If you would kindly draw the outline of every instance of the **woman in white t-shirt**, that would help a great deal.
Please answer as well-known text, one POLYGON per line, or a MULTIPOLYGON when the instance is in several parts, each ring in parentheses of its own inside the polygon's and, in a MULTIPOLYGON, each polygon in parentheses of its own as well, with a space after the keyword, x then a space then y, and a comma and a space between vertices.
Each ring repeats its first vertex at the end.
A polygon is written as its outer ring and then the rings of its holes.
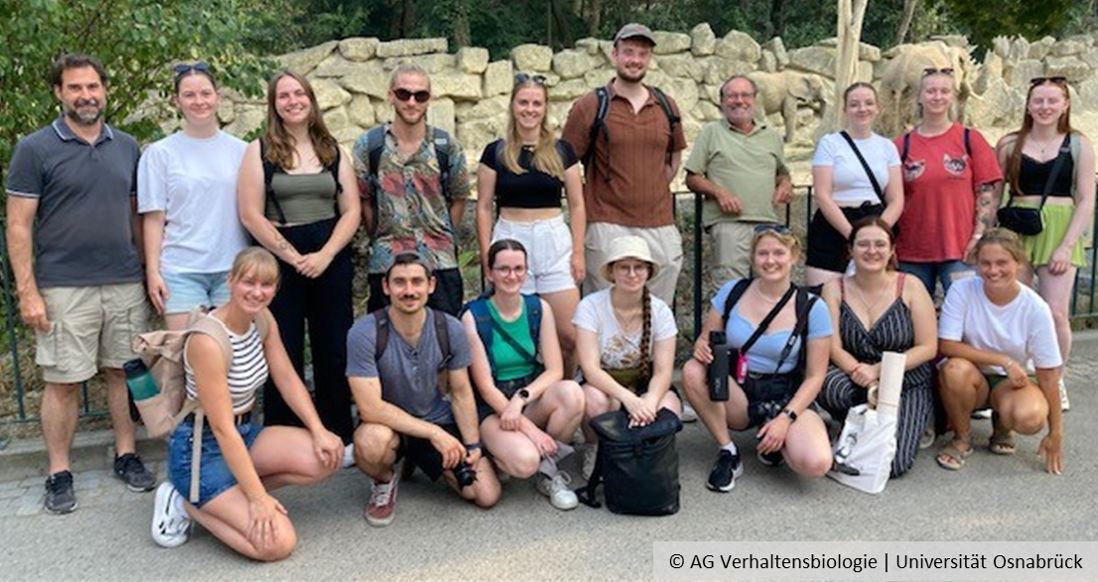
POLYGON ((971 411, 989 404, 993 411, 993 430, 988 448, 993 454, 1010 455, 1015 453, 1014 431, 1032 436, 1048 425, 1048 434, 1040 443, 1037 453, 1045 458, 1046 472, 1061 474, 1063 426, 1057 387, 1061 358, 1050 308, 1034 290, 1018 282, 1018 274, 1026 268, 1025 250, 1016 234, 1005 229, 995 228, 987 230, 975 248, 980 277, 955 281, 948 293, 941 312, 939 327, 940 352, 948 358, 940 370, 940 393, 949 422, 954 430, 953 441, 938 454, 937 463, 947 470, 960 470, 972 452, 970 418, 971 411))
MULTIPOLYGON (((588 420, 606 412, 624 407, 629 414, 632 425, 644 426, 654 422, 658 409, 666 407, 681 417, 681 402, 671 388, 677 330, 673 313, 666 303, 650 293, 646 283, 656 274, 658 268, 645 241, 637 236, 625 236, 614 240, 607 251, 608 260, 602 267, 602 275, 614 284, 609 288, 586 296, 578 305, 573 321, 577 329, 576 353, 584 378, 585 416, 588 420)), ((596 436, 585 421, 583 425, 587 444, 583 469, 584 476, 588 478, 594 465, 596 436)))
POLYGON ((247 246, 248 238, 237 213, 236 190, 237 176, 246 145, 243 141, 220 130, 217 116, 219 101, 218 87, 206 62, 175 66, 173 103, 183 115, 182 130, 150 145, 141 157, 138 174, 138 210, 143 216, 143 243, 146 260, 146 285, 151 302, 164 317, 167 329, 182 329, 191 310, 198 305, 219 306, 228 300, 227 274, 237 253, 247 246))
POLYGON ((878 112, 877 93, 871 84, 859 82, 849 86, 844 93, 843 102, 845 121, 844 130, 825 135, 818 144, 813 160, 813 195, 818 208, 809 226, 805 274, 807 286, 818 286, 841 276, 848 266, 849 250, 847 243, 852 223, 868 216, 880 216, 891 226, 895 225, 903 211, 903 187, 899 155, 893 142, 871 131, 878 112))

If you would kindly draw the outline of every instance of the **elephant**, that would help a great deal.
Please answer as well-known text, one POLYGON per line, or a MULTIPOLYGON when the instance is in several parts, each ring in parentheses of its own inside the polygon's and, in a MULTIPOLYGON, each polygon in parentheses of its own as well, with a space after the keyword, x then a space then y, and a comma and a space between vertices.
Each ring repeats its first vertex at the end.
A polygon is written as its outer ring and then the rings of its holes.
POLYGON ((949 46, 939 40, 923 43, 899 46, 892 50, 897 54, 882 67, 880 76, 878 131, 887 136, 896 135, 908 130, 917 120, 915 104, 919 86, 925 70, 931 68, 952 68, 956 89, 956 119, 963 122, 965 101, 973 94, 972 82, 975 76, 975 65, 969 53, 965 48, 949 46))
POLYGON ((811 107, 821 115, 829 105, 834 91, 832 82, 818 75, 789 70, 774 72, 757 71, 746 74, 758 85, 758 95, 756 102, 759 109, 758 113, 768 115, 777 112, 781 112, 785 127, 784 140, 788 144, 794 139, 797 122, 797 111, 799 106, 806 105, 811 107))

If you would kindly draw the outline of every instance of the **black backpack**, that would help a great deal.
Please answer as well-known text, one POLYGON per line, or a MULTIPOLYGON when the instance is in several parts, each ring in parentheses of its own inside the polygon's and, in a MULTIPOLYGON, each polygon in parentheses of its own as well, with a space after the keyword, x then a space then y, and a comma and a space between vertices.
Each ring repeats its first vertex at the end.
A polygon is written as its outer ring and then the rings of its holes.
POLYGON ((596 499, 597 488, 603 483, 606 507, 616 514, 659 516, 678 513, 680 491, 676 434, 683 429, 682 421, 671 411, 662 407, 657 413, 656 420, 647 426, 629 428, 629 414, 624 409, 608 412, 592 419, 589 424, 599 438, 595 468, 586 486, 577 491, 579 499, 587 506, 597 508, 602 506, 596 499))
MULTIPOLYGON (((799 353, 798 370, 803 371, 807 354, 807 340, 808 326, 807 322, 812 306, 820 297, 805 288, 797 286, 795 300, 796 320, 794 331, 800 334, 800 342, 801 348, 799 353)), ((722 330, 726 329, 728 320, 734 306, 746 291, 753 279, 748 278, 739 280, 733 287, 726 299, 722 311, 722 330)))
MULTIPOLYGON (((273 178, 276 173, 286 173, 283 168, 268 160, 266 154, 267 147, 264 138, 259 140, 260 146, 260 152, 263 168, 266 203, 273 207, 278 217, 280 224, 287 225, 287 220, 285 214, 272 187, 273 178)), ((324 167, 324 171, 329 172, 335 183, 336 189, 334 199, 336 217, 339 216, 338 197, 343 191, 342 185, 339 180, 339 169, 342 153, 341 148, 337 146, 334 161, 330 164, 324 167)))
MULTIPOLYGON (((590 129, 590 144, 582 161, 586 170, 590 172, 591 164, 595 156, 595 143, 600 135, 604 136, 607 146, 606 164, 604 168, 604 178, 608 183, 611 178, 609 167, 610 163, 610 136, 605 120, 608 114, 610 103, 610 95, 607 86, 601 86, 594 91, 598 102, 595 118, 590 129)), ((667 116, 672 134, 674 133, 675 126, 681 122, 681 118, 675 114, 665 93, 657 87, 650 87, 655 99, 667 116)))
MULTIPOLYGON (((441 394, 445 395, 447 391, 447 373, 449 364, 452 358, 449 333, 445 313, 434 308, 426 307, 434 312, 434 323, 437 341, 442 357, 438 367, 439 383, 438 387, 441 394)), ((379 362, 385 351, 389 342, 390 324, 388 313, 388 308, 383 308, 374 312, 376 329, 375 350, 375 362, 379 362)))
MULTIPOLYGON (((385 147, 385 135, 388 124, 381 124, 371 129, 366 133, 367 157, 368 164, 366 177, 369 181, 368 188, 374 211, 374 224, 372 230, 376 232, 378 221, 377 194, 380 190, 378 175, 381 157, 385 147)), ((452 140, 446 131, 429 125, 428 131, 435 149, 436 158, 439 166, 439 174, 440 186, 448 208, 453 202, 453 197, 449 187, 449 181, 451 166, 452 140)))

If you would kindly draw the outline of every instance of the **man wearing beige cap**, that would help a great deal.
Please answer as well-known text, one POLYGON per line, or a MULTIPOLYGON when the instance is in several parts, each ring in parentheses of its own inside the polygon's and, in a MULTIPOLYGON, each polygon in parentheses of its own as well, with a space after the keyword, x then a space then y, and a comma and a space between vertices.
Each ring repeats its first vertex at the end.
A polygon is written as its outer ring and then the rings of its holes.
MULTIPOLYGON (((585 174, 584 196, 588 222, 585 245, 586 264, 604 265, 609 243, 622 236, 635 235, 644 239, 651 249, 654 262, 659 266, 658 273, 649 284, 651 292, 668 304, 672 304, 682 263, 681 235, 675 225, 670 184, 678 169, 682 151, 686 145, 677 105, 659 90, 642 83, 650 62, 655 41, 651 30, 644 25, 632 23, 622 27, 615 37, 612 55, 617 74, 607 85, 578 99, 571 110, 563 131, 563 139, 571 144, 584 164, 585 174)), ((589 269, 584 286, 585 295, 610 286, 598 269, 589 269)))

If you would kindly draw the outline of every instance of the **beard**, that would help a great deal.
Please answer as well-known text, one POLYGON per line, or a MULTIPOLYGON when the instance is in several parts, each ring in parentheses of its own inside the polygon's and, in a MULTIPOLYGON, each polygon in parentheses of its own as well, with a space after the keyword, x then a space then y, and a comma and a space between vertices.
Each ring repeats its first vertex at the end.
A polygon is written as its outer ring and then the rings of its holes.
POLYGON ((88 126, 94 125, 102 119, 104 112, 104 108, 98 99, 88 99, 86 100, 78 100, 72 105, 64 104, 63 107, 66 117, 79 125, 88 126))
POLYGON ((647 70, 641 70, 638 74, 626 69, 619 69, 617 72, 617 77, 625 81, 632 83, 638 83, 642 81, 646 74, 647 70))

